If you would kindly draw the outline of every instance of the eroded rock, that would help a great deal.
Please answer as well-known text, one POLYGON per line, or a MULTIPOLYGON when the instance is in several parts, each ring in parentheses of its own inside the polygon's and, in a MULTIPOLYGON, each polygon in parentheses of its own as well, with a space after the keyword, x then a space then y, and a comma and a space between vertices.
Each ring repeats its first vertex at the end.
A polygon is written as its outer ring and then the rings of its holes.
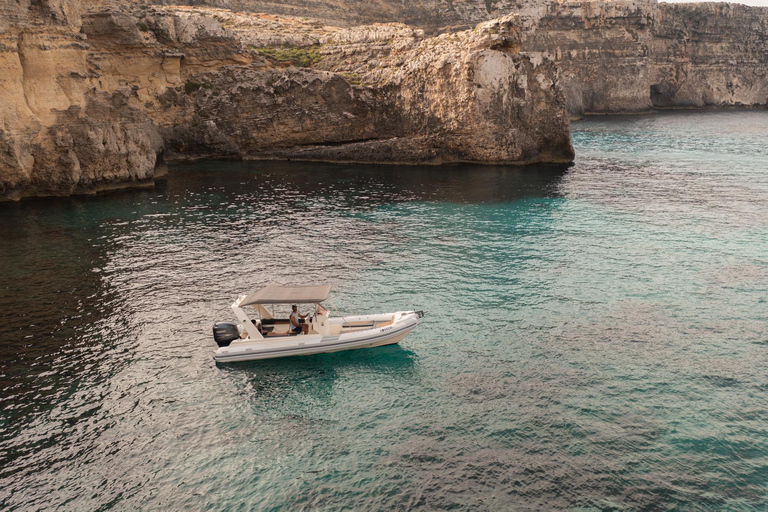
POLYGON ((158 8, 112 1, 87 3, 80 14, 74 1, 52 3, 62 21, 50 24, 50 11, 37 4, 14 10, 17 21, 2 37, 0 88, 4 100, 0 107, 0 198, 84 192, 151 181, 160 159, 217 158, 293 158, 337 161, 427 163, 459 162, 510 163, 571 161, 573 155, 558 71, 549 58, 521 52, 521 20, 514 16, 480 25, 474 30, 427 39, 422 31, 398 23, 343 29, 311 21, 197 8, 158 8))
POLYGON ((768 8, 721 3, 657 4, 655 0, 614 0, 606 1, 552 3, 544 14, 529 16, 528 21, 533 30, 527 32, 524 50, 552 56, 560 67, 569 110, 572 114, 645 112, 655 108, 689 108, 768 105, 768 8))

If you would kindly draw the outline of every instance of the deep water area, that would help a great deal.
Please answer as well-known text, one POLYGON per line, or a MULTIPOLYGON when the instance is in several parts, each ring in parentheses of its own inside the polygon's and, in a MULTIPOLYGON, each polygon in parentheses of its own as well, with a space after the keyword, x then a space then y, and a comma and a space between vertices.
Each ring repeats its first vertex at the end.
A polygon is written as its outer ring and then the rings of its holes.
POLYGON ((202 162, 175 166, 156 188, 88 197, 30 200, 0 205, 0 508, 7 510, 57 509, 360 510, 421 509, 498 510, 765 510, 768 492, 768 111, 731 111, 586 118, 571 125, 577 156, 574 166, 489 167, 468 165, 437 167, 333 165, 292 162, 202 162), (427 316, 399 346, 220 366, 213 362, 212 323, 235 320, 228 306, 238 296, 268 284, 333 284, 332 303, 344 314, 423 309, 427 316))

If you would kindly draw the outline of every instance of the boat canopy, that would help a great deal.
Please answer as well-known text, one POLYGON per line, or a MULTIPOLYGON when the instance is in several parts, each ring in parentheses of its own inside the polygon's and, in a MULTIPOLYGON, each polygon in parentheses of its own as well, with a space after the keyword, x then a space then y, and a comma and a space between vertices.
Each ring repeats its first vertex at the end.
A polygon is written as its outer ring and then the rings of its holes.
POLYGON ((331 285, 320 285, 318 286, 268 286, 256 292, 246 296, 238 305, 245 306, 259 304, 285 304, 308 303, 319 303, 326 300, 331 290, 331 285))

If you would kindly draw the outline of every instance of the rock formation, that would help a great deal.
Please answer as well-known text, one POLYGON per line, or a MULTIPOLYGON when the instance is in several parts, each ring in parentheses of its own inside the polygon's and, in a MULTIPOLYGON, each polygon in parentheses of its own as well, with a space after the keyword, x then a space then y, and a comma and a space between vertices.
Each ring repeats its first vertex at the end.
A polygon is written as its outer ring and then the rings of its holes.
MULTIPOLYGON (((712 106, 767 106, 768 99, 768 8, 725 3, 696 3, 668 4, 647 0, 431 0, 350 2, 346 0, 183 0, 187 3, 212 5, 236 9, 307 16, 340 26, 356 23, 402 21, 432 32, 455 31, 510 13, 519 14, 524 28, 522 51, 552 56, 562 71, 562 80, 569 110, 572 114, 645 112, 655 108, 696 108, 712 106)), ((167 0, 151 0, 160 3, 167 0)))
MULTIPOLYGON (((281 59, 299 62, 317 51, 315 68, 226 68, 193 76, 201 87, 185 99, 192 125, 166 129, 172 158, 205 154, 207 145, 209 154, 217 154, 223 141, 233 154, 248 157, 311 159, 331 161, 426 163, 467 162, 495 163, 568 162, 573 157, 563 99, 558 84, 558 71, 549 59, 533 60, 520 53, 520 30, 514 16, 480 24, 475 30, 425 39, 422 32, 397 24, 358 27, 350 30, 310 29, 301 32, 310 38, 301 46, 288 47, 279 37, 286 27, 279 22, 260 28, 258 39, 248 42, 277 65, 281 59), (189 140, 203 142, 195 148, 184 144, 189 140), (277 46, 261 47, 268 40, 277 46)), ((248 35, 247 19, 228 18, 248 35)))
POLYGON ((731 4, 656 4, 656 0, 568 1, 542 0, 370 0, 178 0, 195 6, 165 6, 166 0, 6 0, 0 4, 0 199, 94 191, 151 182, 166 161, 193 158, 285 158, 347 162, 443 163, 448 162, 517 163, 570 161, 573 156, 566 113, 628 113, 663 108, 696 108, 712 106, 767 106, 768 98, 768 9, 731 4))
POLYGON ((0 43, 0 198, 85 192, 150 181, 164 160, 219 157, 248 158, 292 158, 327 161, 429 163, 458 162, 506 163, 569 162, 573 157, 566 111, 557 68, 549 58, 521 52, 522 32, 518 17, 510 16, 482 24, 472 30, 429 38, 421 31, 399 23, 343 29, 308 20, 235 13, 227 10, 137 5, 116 1, 22 0, 2 7, 3 31, 0 43))
POLYGON ((135 100, 135 92, 129 87, 93 91, 87 60, 89 47, 80 31, 80 3, 73 0, 53 0, 46 2, 21 1, 5 2, 0 9, 0 119, 0 197, 16 197, 23 195, 69 194, 74 192, 106 188, 127 182, 135 184, 150 179, 155 171, 157 153, 161 146, 160 134, 135 100))
POLYGON ((649 88, 653 105, 657 107, 749 106, 764 106, 768 104, 768 8, 750 7, 738 4, 716 3, 701 3, 690 5, 660 4, 654 27, 654 38, 650 53, 652 75, 649 88))
POLYGON ((534 27, 524 45, 527 52, 542 52, 553 57, 563 71, 563 83, 570 113, 625 113, 648 111, 655 108, 683 108, 717 106, 768 106, 768 8, 721 3, 658 4, 653 0, 617 0, 609 1, 552 3, 545 13, 532 13, 527 22, 534 27))

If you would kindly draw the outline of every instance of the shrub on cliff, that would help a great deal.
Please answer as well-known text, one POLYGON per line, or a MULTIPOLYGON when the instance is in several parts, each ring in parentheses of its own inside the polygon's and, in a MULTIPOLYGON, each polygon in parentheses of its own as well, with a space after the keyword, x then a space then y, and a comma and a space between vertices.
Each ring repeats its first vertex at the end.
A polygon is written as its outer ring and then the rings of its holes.
POLYGON ((278 63, 289 63, 297 67, 312 67, 323 58, 320 53, 319 46, 301 47, 281 46, 283 47, 267 47, 255 48, 258 53, 278 63))
POLYGON ((191 81, 187 81, 185 84, 184 89, 185 93, 189 95, 193 92, 197 91, 202 85, 198 83, 191 81))

